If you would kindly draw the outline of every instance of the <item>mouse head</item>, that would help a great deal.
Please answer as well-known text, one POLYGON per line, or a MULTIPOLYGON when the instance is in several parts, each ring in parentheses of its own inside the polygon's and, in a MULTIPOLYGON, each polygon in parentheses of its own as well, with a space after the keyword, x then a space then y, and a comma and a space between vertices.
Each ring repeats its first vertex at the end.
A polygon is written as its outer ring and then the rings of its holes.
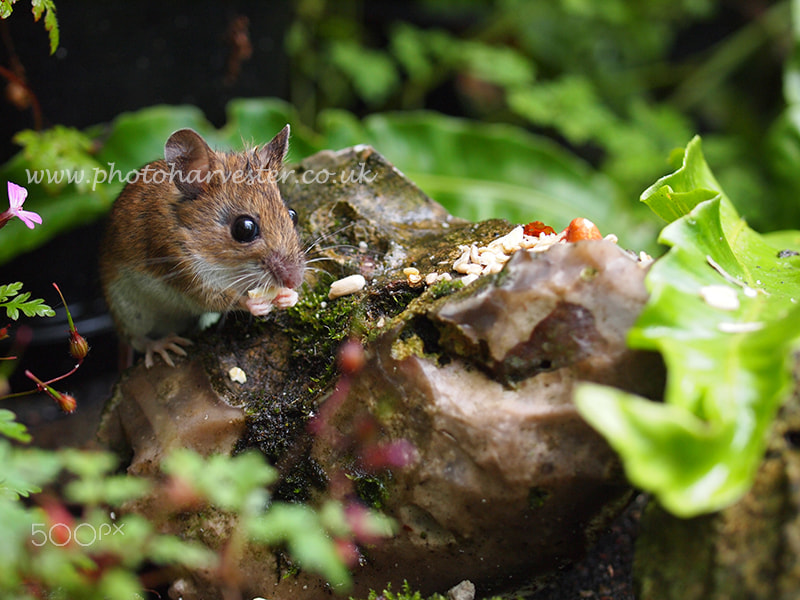
POLYGON ((171 205, 177 225, 177 243, 182 246, 183 256, 189 257, 191 277, 205 288, 206 293, 242 296, 250 289, 270 286, 296 288, 302 282, 304 266, 303 254, 295 227, 297 214, 283 203, 277 183, 277 178, 288 148, 289 125, 266 145, 228 154, 214 151, 197 133, 189 129, 179 130, 171 135, 165 145, 165 160, 177 198, 171 205))

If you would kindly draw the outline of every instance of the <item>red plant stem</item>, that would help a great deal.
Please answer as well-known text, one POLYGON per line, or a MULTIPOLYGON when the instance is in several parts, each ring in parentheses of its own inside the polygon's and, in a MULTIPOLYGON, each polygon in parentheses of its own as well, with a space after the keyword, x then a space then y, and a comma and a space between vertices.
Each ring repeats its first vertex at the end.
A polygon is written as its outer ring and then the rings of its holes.
POLYGON ((0 76, 2 76, 10 82, 12 82, 23 87, 28 95, 31 103, 31 109, 34 121, 34 129, 38 131, 42 129, 43 120, 42 115, 41 106, 36 96, 33 91, 27 83, 9 69, 1 65, 0 66, 0 76))
POLYGON ((0 34, 8 53, 11 70, 0 65, 0 74, 10 82, 12 82, 24 88, 30 101, 34 122, 34 129, 38 131, 42 129, 43 123, 43 117, 40 103, 36 95, 25 79, 24 72, 24 68, 17 54, 9 32, 8 26, 6 20, 0 19, 0 34))
POLYGON ((81 359, 70 371, 55 378, 49 380, 43 383, 43 385, 51 385, 56 382, 60 381, 70 376, 75 373, 82 364, 83 360, 81 359))

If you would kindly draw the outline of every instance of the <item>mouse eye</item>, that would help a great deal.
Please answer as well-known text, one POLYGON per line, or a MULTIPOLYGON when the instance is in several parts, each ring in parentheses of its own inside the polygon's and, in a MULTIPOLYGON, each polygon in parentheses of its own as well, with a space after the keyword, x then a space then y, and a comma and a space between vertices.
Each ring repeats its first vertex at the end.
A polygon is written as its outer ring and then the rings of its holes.
POLYGON ((260 232, 258 224, 252 217, 245 215, 239 215, 234 221, 231 227, 231 234, 234 240, 241 243, 247 243, 251 242, 257 238, 260 232))
POLYGON ((294 226, 295 225, 296 227, 298 220, 298 216, 295 210, 291 209, 288 209, 288 214, 294 226))

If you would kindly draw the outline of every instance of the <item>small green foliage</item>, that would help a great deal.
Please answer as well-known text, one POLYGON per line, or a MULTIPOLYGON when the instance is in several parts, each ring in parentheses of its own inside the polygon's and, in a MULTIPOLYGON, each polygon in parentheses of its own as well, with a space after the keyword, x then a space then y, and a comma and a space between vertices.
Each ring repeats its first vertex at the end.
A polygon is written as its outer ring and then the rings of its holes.
POLYGON ((43 131, 23 130, 14 136, 14 141, 23 147, 23 154, 28 162, 28 183, 41 184, 46 191, 52 194, 61 190, 69 184, 74 184, 79 192, 84 193, 92 189, 101 166, 92 155, 94 145, 92 139, 84 133, 74 128, 58 125, 43 131))
MULTIPOLYGON (((408 581, 404 581, 400 592, 393 592, 390 582, 383 591, 379 593, 374 590, 369 591, 368 600, 425 600, 419 591, 412 591, 408 581)), ((444 600, 444 597, 438 594, 435 594, 426 600, 444 600)))
POLYGON ((25 425, 16 422, 16 416, 13 412, 6 409, 0 409, 0 434, 16 441, 26 443, 31 440, 31 435, 29 434, 25 425))
POLYGON ((5 308, 7 317, 13 320, 17 320, 19 316, 20 311, 29 317, 40 316, 51 317, 55 315, 55 311, 50 307, 44 303, 43 299, 30 299, 30 292, 19 293, 23 285, 22 281, 9 284, 0 285, 0 308, 5 308))
MULTIPOLYGON (((207 571, 217 568, 222 557, 201 543, 158 533, 156 524, 136 514, 113 515, 107 507, 135 500, 150 491, 167 500, 170 494, 156 488, 164 481, 144 480, 116 473, 117 461, 111 454, 70 449, 57 452, 16 447, 6 440, 0 440, 0 462, 4 467, 0 484, 0 552, 0 597, 24 598, 26 582, 46 592, 48 598, 81 598, 99 600, 110 597, 134 597, 143 595, 142 583, 136 574, 147 564, 207 571), (62 501, 52 491, 36 496, 45 486, 52 486, 57 479, 67 479, 62 501), (19 497, 32 497, 30 508, 20 502, 19 497)), ((231 514, 233 527, 225 546, 228 551, 243 551, 246 543, 265 546, 274 551, 287 550, 290 555, 290 574, 299 568, 323 575, 332 586, 345 590, 351 579, 333 540, 355 536, 355 523, 340 504, 332 502, 317 510, 307 506, 270 501, 266 486, 274 482, 276 474, 259 453, 251 452, 232 457, 217 455, 205 458, 186 450, 178 450, 163 460, 163 469, 173 479, 181 479, 192 491, 197 501, 231 514)), ((372 539, 391 534, 394 526, 387 518, 360 510, 357 527, 372 539)), ((161 507, 168 513, 173 509, 168 503, 161 507)))
MULTIPOLYGON (((142 479, 130 477, 123 475, 99 474, 95 476, 86 476, 68 483, 65 488, 64 495, 70 502, 88 505, 104 504, 114 507, 118 507, 129 501, 144 496, 151 487, 147 481, 142 479)), ((84 453, 84 458, 89 459, 96 458, 93 454, 84 453)))
MULTIPOLYGON (((31 0, 31 4, 34 20, 38 22, 44 13, 44 26, 49 35, 50 53, 53 54, 59 45, 60 34, 57 20, 55 3, 51 0, 31 0)), ((11 16, 15 4, 18 0, 0 0, 0 19, 6 19, 11 16)))
POLYGON ((330 50, 330 56, 332 61, 349 80, 358 94, 370 105, 381 104, 394 91, 399 82, 399 78, 392 62, 385 54, 362 47, 352 40, 340 40, 332 43, 330 50))
POLYGON ((50 53, 54 54, 59 44, 60 34, 56 14, 56 8, 53 0, 31 0, 34 19, 37 23, 44 13, 44 25, 49 34, 50 48, 50 53))
POLYGON ((11 500, 17 500, 21 497, 28 497, 32 494, 40 492, 43 485, 51 482, 61 467, 59 457, 49 452, 33 448, 20 448, 13 445, 6 439, 0 439, 0 464, 2 464, 2 473, 0 473, 0 502, 11 500))
POLYGON ((254 493, 260 494, 264 487, 276 481, 277 473, 274 468, 267 464, 259 453, 252 451, 230 457, 219 455, 204 458, 191 451, 182 449, 174 452, 165 460, 162 466, 164 472, 191 482, 192 487, 203 496, 208 498, 212 504, 223 510, 238 511, 244 510, 249 497, 254 493))
POLYGON ((336 548, 321 521, 319 513, 307 506, 282 503, 276 503, 266 512, 248 522, 247 531, 254 540, 273 546, 285 544, 293 557, 297 559, 303 568, 320 573, 335 587, 350 585, 350 575, 338 556, 336 548))
MULTIPOLYGON (((387 584, 386 588, 381 593, 374 590, 370 590, 367 600, 447 600, 447 597, 437 593, 432 594, 431 596, 425 597, 417 590, 412 590, 410 584, 405 580, 400 591, 396 592, 392 591, 391 583, 387 584)), ((485 600, 502 600, 501 597, 496 596, 485 600)), ((352 596, 349 600, 356 600, 352 596)))

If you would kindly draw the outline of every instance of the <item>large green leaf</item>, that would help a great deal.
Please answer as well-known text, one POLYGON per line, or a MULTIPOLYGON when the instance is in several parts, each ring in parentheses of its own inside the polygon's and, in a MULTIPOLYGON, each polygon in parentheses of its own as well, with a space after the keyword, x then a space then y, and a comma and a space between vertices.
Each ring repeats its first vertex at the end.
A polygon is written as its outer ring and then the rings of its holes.
POLYGON ((676 515, 690 516, 719 509, 737 500, 749 487, 764 452, 766 433, 791 384, 791 353, 800 335, 800 258, 781 253, 769 240, 791 241, 797 238, 789 234, 767 238, 750 229, 721 190, 704 160, 697 137, 687 147, 682 167, 647 190, 642 198, 656 213, 672 221, 661 233, 660 241, 672 249, 654 264, 645 280, 651 296, 629 336, 630 346, 660 351, 666 363, 668 379, 663 403, 655 403, 615 390, 592 385, 581 386, 575 397, 580 411, 622 456, 628 476, 634 484, 655 493, 661 503, 676 515))
POLYGON ((604 232, 619 231, 620 219, 615 210, 615 191, 610 182, 548 140, 508 125, 479 123, 428 112, 398 113, 372 115, 359 122, 348 113, 329 111, 321 116, 321 128, 332 147, 343 147, 359 143, 371 144, 401 170, 425 192, 458 216, 475 221, 495 217, 503 217, 518 223, 540 220, 562 229, 576 216, 584 216, 594 221, 604 232))

